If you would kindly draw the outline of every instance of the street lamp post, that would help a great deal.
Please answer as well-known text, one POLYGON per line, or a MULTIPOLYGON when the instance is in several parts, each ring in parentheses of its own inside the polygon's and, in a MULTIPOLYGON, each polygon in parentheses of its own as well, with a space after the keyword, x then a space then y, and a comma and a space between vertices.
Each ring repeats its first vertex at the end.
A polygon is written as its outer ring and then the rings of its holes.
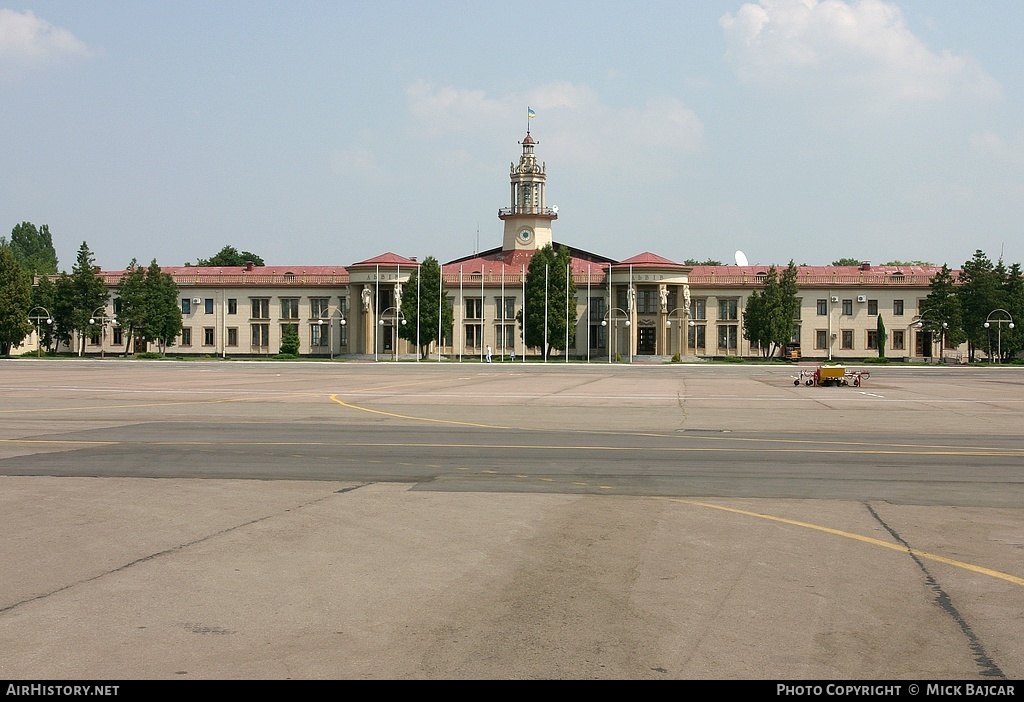
POLYGON ((100 340, 101 358, 105 357, 105 351, 104 347, 105 337, 105 327, 108 322, 114 323, 118 318, 114 315, 106 316, 106 306, 101 306, 94 310, 89 320, 90 325, 99 324, 101 329, 100 340))
POLYGON ((326 310, 324 310, 320 318, 320 327, 327 327, 328 335, 327 333, 330 360, 334 360, 333 325, 335 315, 339 316, 339 325, 342 327, 346 326, 347 321, 339 306, 334 306, 328 305, 326 310))
MULTIPOLYGON (((609 318, 611 318, 613 325, 613 332, 612 337, 617 342, 617 323, 618 317, 614 314, 617 312, 621 313, 625 322, 625 326, 629 327, 631 323, 629 316, 623 309, 617 307, 609 309, 601 323, 603 327, 607 327, 609 318)), ((609 343, 609 363, 612 363, 612 343, 609 343)), ((629 362, 632 363, 632 345, 629 343, 629 362)))
POLYGON ((1012 331, 1015 327, 1012 317, 1008 311, 1002 308, 998 308, 989 313, 983 327, 988 329, 992 323, 999 324, 997 339, 998 347, 997 355, 998 361, 1000 364, 1002 360, 1001 351, 1001 330, 1003 324, 1007 324, 1012 331), (1005 314, 1005 318, 1002 317, 993 319, 993 315, 1000 313, 1005 314))
POLYGON ((37 347, 37 358, 41 357, 41 349, 42 345, 40 329, 41 323, 45 321, 48 326, 52 325, 53 321, 52 316, 46 308, 41 306, 35 306, 29 312, 28 319, 35 322, 37 347), (45 315, 36 314, 34 317, 32 313, 40 309, 45 315))
POLYGON ((389 313, 393 312, 393 325, 395 332, 395 336, 392 342, 393 346, 393 360, 398 361, 398 327, 399 321, 403 327, 407 325, 407 321, 404 316, 399 307, 395 306, 382 311, 379 316, 378 325, 382 327, 385 325, 385 319, 389 313))
MULTIPOLYGON (((942 358, 942 350, 943 336, 949 325, 947 322, 929 318, 927 315, 920 315, 913 324, 920 330, 927 326, 931 329, 935 329, 938 333, 939 339, 939 354, 938 361, 941 362, 942 358)), ((933 338, 932 343, 935 343, 933 338)))
POLYGON ((681 324, 682 320, 690 318, 690 312, 688 307, 677 307, 666 314, 667 319, 665 323, 667 328, 671 328, 672 323, 671 319, 672 315, 678 312, 683 312, 683 316, 677 316, 677 320, 680 322, 679 329, 679 342, 678 346, 681 356, 684 349, 683 342, 683 330, 684 326, 692 328, 696 326, 693 320, 689 319, 686 325, 681 324))

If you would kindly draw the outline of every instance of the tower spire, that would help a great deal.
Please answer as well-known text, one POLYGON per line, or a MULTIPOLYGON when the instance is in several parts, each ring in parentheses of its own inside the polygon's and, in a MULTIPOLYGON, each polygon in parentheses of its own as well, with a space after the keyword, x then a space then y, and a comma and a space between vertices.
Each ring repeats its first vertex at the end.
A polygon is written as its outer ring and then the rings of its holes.
MULTIPOLYGON (((534 150, 538 143, 531 135, 528 122, 528 132, 521 142, 522 152, 518 164, 512 163, 510 169, 510 206, 499 210, 499 218, 504 221, 503 250, 535 250, 551 243, 551 222, 557 218, 557 210, 546 205, 546 164, 538 163, 534 150)), ((531 120, 535 114, 530 108, 528 114, 531 120)))

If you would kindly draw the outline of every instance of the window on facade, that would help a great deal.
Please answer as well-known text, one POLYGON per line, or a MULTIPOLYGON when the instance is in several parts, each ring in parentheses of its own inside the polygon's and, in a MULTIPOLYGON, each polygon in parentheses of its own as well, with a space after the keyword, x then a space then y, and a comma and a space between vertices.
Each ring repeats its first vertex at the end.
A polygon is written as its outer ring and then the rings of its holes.
POLYGON ((120 326, 115 326, 112 331, 113 337, 112 344, 119 346, 123 344, 123 330, 120 326))
POLYGON ((181 332, 181 346, 191 346, 192 340, 191 328, 184 327, 181 332))
POLYGON ((878 339, 877 330, 868 330, 867 333, 866 349, 878 349, 878 339))
POLYGON ((100 337, 100 332, 93 332, 89 337, 90 345, 100 345, 101 340, 100 337))
POLYGON ((227 329, 227 345, 233 347, 238 347, 238 327, 232 327, 227 329))
POLYGON ((660 305, 660 298, 657 287, 653 286, 638 286, 637 293, 637 310, 638 314, 655 314, 659 311, 660 305))
POLYGON ((269 348, 269 324, 265 323, 251 324, 251 333, 252 331, 251 344, 253 348, 269 348))
POLYGON ((698 320, 706 320, 706 299, 701 298, 699 299, 692 299, 691 304, 693 308, 693 319, 698 320))
POLYGON ((718 319, 723 320, 738 320, 738 299, 721 299, 719 302, 719 312, 718 319))
POLYGON ((600 324, 600 322, 604 320, 607 310, 607 300, 603 297, 590 297, 590 307, 589 320, 591 325, 600 324))
POLYGON ((480 298, 465 298, 465 319, 479 319, 483 318, 483 300, 480 298))
POLYGON ((617 291, 617 295, 616 306, 628 314, 629 311, 628 306, 629 302, 628 289, 621 286, 617 291))
POLYGON ((729 350, 738 348, 738 325, 718 325, 718 345, 720 350, 729 350))
POLYGON ((841 347, 844 349, 853 349, 853 344, 854 334, 852 330, 843 330, 841 333, 841 347))
POLYGON ((214 302, 213 298, 205 298, 204 301, 204 314, 214 314, 214 302))
POLYGON ((822 316, 826 316, 828 313, 828 303, 827 299, 817 299, 817 315, 822 316))
POLYGON ((299 319, 299 298, 281 298, 281 319, 299 319))
POLYGON ((842 315, 853 315, 853 299, 843 299, 842 302, 842 315))
POLYGON ((893 300, 893 316, 902 316, 904 313, 904 303, 903 299, 893 300))
POLYGON ((313 347, 321 347, 327 345, 328 333, 329 325, 322 325, 319 323, 310 324, 310 345, 313 347))
POLYGON ((868 299, 868 315, 873 316, 878 316, 878 299, 868 299))
POLYGON ((828 334, 827 330, 816 330, 815 335, 815 349, 823 349, 827 348, 828 340, 828 334))
MULTIPOLYGON (((270 319, 269 308, 269 298, 252 298, 251 303, 251 318, 256 319, 270 319)), ((253 345, 262 345, 253 343, 253 345)))
POLYGON ((310 319, 316 319, 327 318, 329 314, 329 298, 310 298, 310 319))
POLYGON ((482 326, 479 324, 465 324, 465 346, 468 348, 480 348, 482 345, 482 326))
POLYGON ((181 301, 181 310, 183 315, 191 314, 191 300, 188 298, 183 298, 181 301))
POLYGON ((495 326, 495 343, 497 348, 502 349, 510 349, 514 348, 515 342, 515 324, 499 324, 495 326))
POLYGON ((905 350, 905 332, 902 330, 895 330, 891 332, 891 348, 894 350, 905 350))
POLYGON ((598 324, 592 324, 589 328, 589 342, 590 348, 597 349, 603 349, 607 347, 607 327, 598 324))
POLYGON ((215 332, 214 328, 210 327, 204 327, 204 338, 203 342, 204 346, 213 346, 215 342, 215 332))
POLYGON ((697 324, 691 327, 688 327, 688 346, 695 349, 702 349, 706 347, 706 325, 702 324, 697 324))
POLYGON ((227 299, 228 314, 232 315, 237 314, 237 299, 233 298, 227 299))
POLYGON ((495 297, 495 309, 499 321, 511 320, 515 318, 515 297, 495 297))

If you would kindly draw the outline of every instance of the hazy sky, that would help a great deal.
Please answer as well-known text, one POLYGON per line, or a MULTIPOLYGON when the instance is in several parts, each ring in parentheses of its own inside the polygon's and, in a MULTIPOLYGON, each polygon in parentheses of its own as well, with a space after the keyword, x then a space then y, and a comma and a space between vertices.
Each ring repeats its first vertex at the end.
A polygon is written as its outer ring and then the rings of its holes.
POLYGON ((737 248, 753 263, 826 263, 846 255, 873 261, 920 259, 959 266, 978 248, 1011 262, 1024 260, 1024 48, 1024 4, 1018 0, 806 0, 622 2, 258 1, 23 2, 0 7, 0 233, 25 220, 51 226, 62 268, 70 269, 78 246, 85 239, 104 268, 122 268, 131 258, 173 266, 211 255, 227 244, 262 255, 269 264, 349 264, 386 251, 451 260, 479 249, 501 245, 498 208, 509 205, 508 169, 527 127, 527 105, 537 112, 530 125, 548 174, 548 203, 559 206, 555 240, 620 259, 648 250, 675 260, 714 257, 730 263, 737 248))

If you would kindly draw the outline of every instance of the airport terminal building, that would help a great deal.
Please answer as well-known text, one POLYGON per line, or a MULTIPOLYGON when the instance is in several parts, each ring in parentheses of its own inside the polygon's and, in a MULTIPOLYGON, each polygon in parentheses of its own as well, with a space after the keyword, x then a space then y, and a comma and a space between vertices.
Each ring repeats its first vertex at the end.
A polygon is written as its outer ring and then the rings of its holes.
MULTIPOLYGON (((420 263, 414 258, 388 252, 350 265, 207 267, 165 267, 179 287, 183 330, 168 351, 176 355, 254 356, 278 354, 284 330, 298 329, 301 355, 350 356, 383 360, 416 358, 417 345, 399 338, 397 330, 405 321, 400 309, 401 292, 420 263)), ((568 351, 569 358, 598 361, 670 357, 758 357, 761 351, 743 337, 743 314, 749 294, 762 288, 768 270, 762 266, 686 266, 649 251, 619 261, 568 245, 576 291, 575 344, 568 351)), ((545 164, 535 156, 536 142, 529 132, 522 141, 518 163, 511 164, 509 202, 497 212, 505 227, 501 246, 442 264, 443 293, 454 311, 452 328, 439 330, 420 329, 421 340, 430 339, 430 358, 482 358, 489 346, 496 361, 540 355, 540 348, 525 348, 516 315, 523 309, 526 272, 534 252, 548 244, 562 245, 552 237, 558 209, 547 205, 545 164)), ((961 349, 942 349, 934 329, 918 325, 920 304, 927 295, 935 267, 872 266, 867 263, 857 266, 800 266, 798 277, 800 312, 788 354, 817 359, 856 359, 877 355, 877 323, 880 316, 887 331, 886 355, 893 359, 960 358, 961 349)), ((114 321, 86 342, 86 353, 123 353, 127 339, 114 321)), ((124 271, 100 271, 112 293, 124 271)), ((115 318, 118 304, 113 294, 107 312, 115 318)))

